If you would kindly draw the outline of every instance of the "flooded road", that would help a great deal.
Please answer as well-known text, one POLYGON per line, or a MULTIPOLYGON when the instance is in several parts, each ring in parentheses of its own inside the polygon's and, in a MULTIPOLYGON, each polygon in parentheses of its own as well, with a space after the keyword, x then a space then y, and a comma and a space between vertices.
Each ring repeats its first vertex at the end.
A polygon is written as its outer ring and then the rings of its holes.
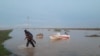
MULTIPOLYGON (((85 37, 85 35, 92 34, 100 34, 100 32, 98 31, 93 31, 77 30, 71 30, 67 33, 70 34, 71 37, 69 39, 65 40, 52 40, 48 37, 51 35, 56 33, 58 32, 53 30, 55 29, 49 29, 51 30, 45 29, 29 29, 29 31, 33 34, 34 38, 35 39, 37 43, 36 42, 36 47, 34 48, 30 45, 27 49, 26 44, 27 41, 23 39, 25 39, 24 29, 14 29, 10 34, 10 36, 13 38, 8 40, 4 43, 5 48, 6 48, 11 51, 11 52, 15 54, 15 55, 12 56, 100 56, 100 38, 98 37, 85 37), (41 33, 43 34, 43 38, 37 38, 36 35, 38 34, 41 33)), ((59 32, 62 34, 66 33, 65 32, 63 29, 59 32)))

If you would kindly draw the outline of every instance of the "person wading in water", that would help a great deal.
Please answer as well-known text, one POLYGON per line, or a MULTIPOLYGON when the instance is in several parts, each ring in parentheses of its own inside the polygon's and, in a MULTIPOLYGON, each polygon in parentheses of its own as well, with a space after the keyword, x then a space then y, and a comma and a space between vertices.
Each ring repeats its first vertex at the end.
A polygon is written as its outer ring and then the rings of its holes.
POLYGON ((32 46, 35 47, 34 43, 36 44, 36 41, 33 39, 33 35, 30 32, 25 29, 24 31, 25 32, 25 36, 27 37, 25 39, 27 39, 26 47, 28 47, 29 46, 29 42, 32 46), (35 42, 33 43, 33 42, 35 42))

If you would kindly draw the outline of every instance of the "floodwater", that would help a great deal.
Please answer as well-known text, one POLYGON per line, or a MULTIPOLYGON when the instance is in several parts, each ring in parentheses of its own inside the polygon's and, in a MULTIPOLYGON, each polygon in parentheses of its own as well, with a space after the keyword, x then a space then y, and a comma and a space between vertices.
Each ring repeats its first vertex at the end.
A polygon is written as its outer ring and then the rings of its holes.
MULTIPOLYGON (((4 43, 5 48, 6 48, 14 54, 11 56, 100 56, 100 38, 98 37, 85 37, 85 35, 92 34, 100 34, 100 31, 88 30, 70 30, 69 29, 68 34, 70 34, 71 37, 69 39, 65 40, 52 40, 48 37, 51 35, 56 33, 58 32, 53 30, 55 29, 48 29, 50 30, 46 29, 27 29, 34 35, 34 39, 35 39, 37 43, 36 42, 36 46, 34 49, 31 45, 27 48, 26 46, 25 48, 26 42, 26 40, 24 40, 25 36, 24 33, 24 29, 14 29, 10 34, 10 36, 13 38, 8 40, 4 43), (41 33, 43 34, 43 38, 37 38, 36 35, 38 34, 41 33)), ((63 29, 59 32, 62 34, 66 33, 65 32, 63 29)))

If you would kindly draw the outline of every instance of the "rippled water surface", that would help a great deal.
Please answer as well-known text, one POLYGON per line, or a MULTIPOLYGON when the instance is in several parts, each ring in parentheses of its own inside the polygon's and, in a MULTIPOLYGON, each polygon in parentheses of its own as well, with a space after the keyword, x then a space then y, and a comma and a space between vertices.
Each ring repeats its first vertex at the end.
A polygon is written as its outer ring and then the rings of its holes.
MULTIPOLYGON (((70 34, 71 37, 69 39, 65 40, 51 40, 49 37, 50 35, 55 34, 58 32, 53 29, 27 29, 33 34, 35 41, 36 39, 37 44, 36 42, 36 46, 35 48, 31 47, 31 44, 28 48, 24 45, 26 45, 26 40, 23 39, 25 39, 24 30, 25 29, 14 29, 10 34, 10 37, 11 35, 12 39, 7 40, 4 44, 7 49, 13 53, 15 54, 12 56, 16 56, 14 55, 19 56, 100 56, 100 38, 98 37, 85 37, 86 35, 91 34, 100 34, 100 31, 94 31, 90 30, 92 31, 88 30, 89 31, 85 30, 70 30, 69 29, 68 34, 70 34), (36 35, 38 34, 41 33, 43 34, 43 38, 37 38, 36 35)), ((60 32, 62 34, 64 34, 65 32, 62 28, 60 32)))

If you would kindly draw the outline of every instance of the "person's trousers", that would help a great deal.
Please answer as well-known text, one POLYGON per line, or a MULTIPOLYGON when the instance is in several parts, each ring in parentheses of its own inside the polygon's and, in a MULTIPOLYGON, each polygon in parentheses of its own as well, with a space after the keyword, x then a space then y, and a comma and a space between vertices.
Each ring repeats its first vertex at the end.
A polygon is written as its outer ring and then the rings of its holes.
POLYGON ((34 48, 35 46, 32 40, 27 40, 26 46, 28 47, 29 46, 29 42, 34 48))

